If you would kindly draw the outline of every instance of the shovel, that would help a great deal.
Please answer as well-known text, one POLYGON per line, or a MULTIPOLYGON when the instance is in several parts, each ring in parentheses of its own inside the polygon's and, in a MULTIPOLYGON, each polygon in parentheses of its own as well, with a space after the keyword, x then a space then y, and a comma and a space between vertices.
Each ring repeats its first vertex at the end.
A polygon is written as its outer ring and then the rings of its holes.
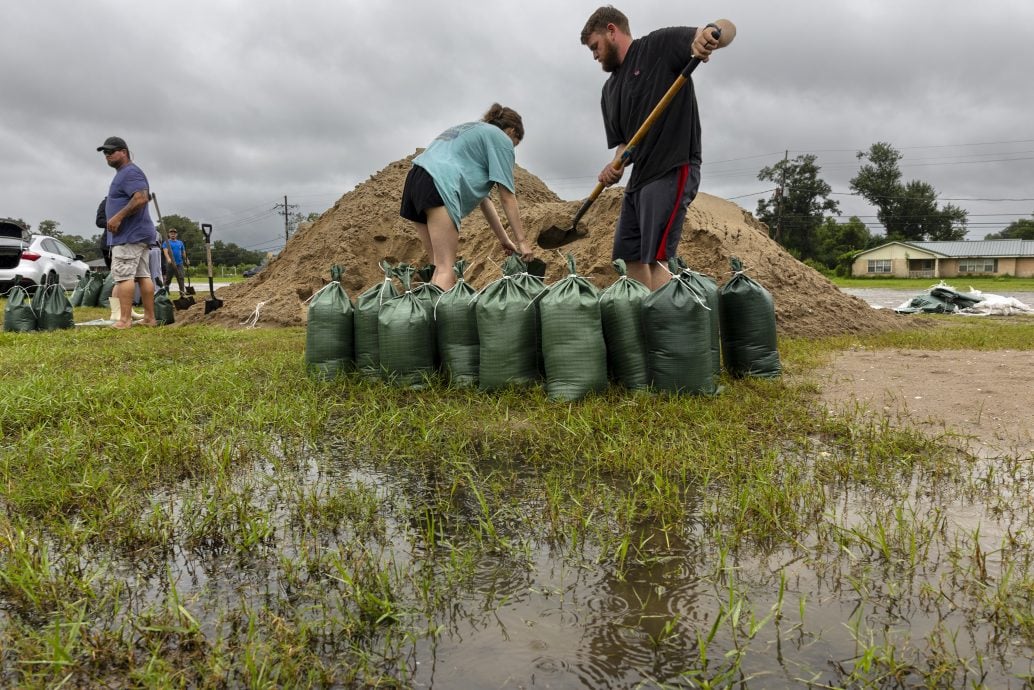
MULTIPOLYGON (((615 171, 621 171, 626 164, 635 148, 646 135, 654 123, 663 113, 674 97, 686 82, 701 60, 694 56, 688 63, 627 144, 621 155, 612 161, 612 166, 615 171)), ((582 217, 603 191, 605 183, 599 182, 593 191, 577 212, 570 227, 552 226, 541 231, 537 239, 537 244, 543 249, 555 249, 588 236, 587 230, 578 230, 578 224, 582 217)), ((720 36, 720 29, 714 28, 711 35, 717 40, 720 36)))
MULTIPOLYGON (((192 287, 185 289, 186 297, 182 294, 175 300, 171 300, 177 310, 184 310, 195 304, 194 291, 192 287)), ((164 244, 168 239, 167 235, 162 236, 165 229, 156 194, 157 193, 151 192, 149 197, 154 204, 158 219, 159 237, 160 244, 164 244)), ((170 286, 166 285, 167 294, 170 286)), ((163 246, 162 251, 166 251, 163 246)))
POLYGON ((204 301, 206 315, 218 309, 223 305, 223 301, 216 298, 214 293, 213 272, 211 249, 211 242, 212 224, 202 224, 201 228, 204 238, 206 253, 208 276, 208 280, 210 291, 210 298, 204 301))

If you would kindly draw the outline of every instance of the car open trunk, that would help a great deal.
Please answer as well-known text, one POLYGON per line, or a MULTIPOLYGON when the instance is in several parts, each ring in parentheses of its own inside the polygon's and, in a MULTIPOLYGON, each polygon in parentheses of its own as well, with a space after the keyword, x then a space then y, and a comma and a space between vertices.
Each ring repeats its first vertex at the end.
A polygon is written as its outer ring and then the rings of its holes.
POLYGON ((22 222, 11 219, 0 218, 0 269, 14 269, 19 265, 22 252, 25 247, 25 234, 28 228, 22 222))

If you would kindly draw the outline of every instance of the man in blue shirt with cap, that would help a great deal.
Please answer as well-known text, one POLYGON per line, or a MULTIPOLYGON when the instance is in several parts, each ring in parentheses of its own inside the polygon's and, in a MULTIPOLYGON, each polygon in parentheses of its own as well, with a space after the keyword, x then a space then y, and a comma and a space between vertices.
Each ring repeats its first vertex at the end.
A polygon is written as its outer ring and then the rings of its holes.
POLYGON ((154 288, 149 265, 149 253, 157 238, 155 227, 149 215, 148 206, 150 199, 148 181, 142 170, 131 160, 126 142, 121 137, 109 137, 97 150, 104 153, 107 164, 116 170, 106 200, 106 225, 112 257, 111 271, 114 283, 113 296, 119 299, 120 314, 113 327, 123 329, 132 326, 132 309, 135 287, 139 285, 144 314, 142 325, 156 326, 154 307, 154 288))

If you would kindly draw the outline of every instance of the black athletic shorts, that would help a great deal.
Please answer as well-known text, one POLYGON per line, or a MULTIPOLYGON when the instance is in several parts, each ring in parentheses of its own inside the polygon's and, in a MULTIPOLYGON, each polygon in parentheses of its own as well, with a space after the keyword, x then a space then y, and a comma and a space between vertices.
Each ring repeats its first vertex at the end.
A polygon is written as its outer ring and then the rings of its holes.
POLYGON ((403 191, 400 212, 400 216, 408 220, 423 224, 427 223, 427 209, 444 206, 444 202, 440 195, 430 174, 424 169, 418 165, 413 165, 406 178, 403 191))

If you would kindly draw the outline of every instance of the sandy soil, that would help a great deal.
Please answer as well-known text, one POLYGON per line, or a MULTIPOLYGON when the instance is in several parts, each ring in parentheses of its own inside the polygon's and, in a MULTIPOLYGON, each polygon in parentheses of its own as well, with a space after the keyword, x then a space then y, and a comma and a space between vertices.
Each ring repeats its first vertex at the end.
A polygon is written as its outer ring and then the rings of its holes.
MULTIPOLYGON (((363 290, 384 280, 379 260, 423 265, 427 260, 409 223, 398 217, 400 195, 412 155, 389 164, 343 196, 317 220, 300 228, 270 265, 257 278, 217 290, 224 307, 205 316, 203 300, 177 315, 177 323, 213 323, 233 327, 279 327, 305 324, 305 301, 329 279, 329 268, 336 263, 346 270, 341 282, 353 299, 363 290)), ((908 351, 851 351, 838 355, 820 383, 827 403, 834 407, 859 403, 901 421, 914 420, 936 434, 946 429, 973 435, 983 451, 1017 446, 1032 451, 1030 410, 1025 404, 1034 381, 1029 353, 939 353, 908 351)), ((778 329, 781 335, 813 338, 914 327, 914 321, 888 310, 874 310, 863 299, 845 294, 822 275, 799 262, 768 237, 767 227, 734 203, 701 193, 688 211, 679 252, 693 270, 710 275, 721 285, 731 277, 729 258, 740 257, 748 274, 770 291, 775 303, 778 329)), ((604 289, 617 277, 610 264, 611 240, 620 207, 622 189, 605 190, 582 219, 589 236, 564 249, 574 255, 579 272, 604 289)), ((515 175, 522 218, 530 238, 550 225, 568 225, 582 202, 564 202, 532 173, 518 166, 515 175)), ((467 280, 478 288, 499 277, 504 254, 480 213, 476 211, 461 226, 460 255, 468 261, 467 280)), ((561 252, 538 252, 548 265, 547 284, 566 274, 566 263, 561 252)))
POLYGON ((873 414, 885 416, 898 424, 913 424, 930 436, 948 435, 957 446, 984 457, 1003 456, 1026 457, 1034 455, 1034 415, 1029 395, 1034 388, 1034 356, 1028 351, 933 351, 890 349, 881 350, 854 349, 838 353, 830 366, 818 375, 824 403, 832 410, 851 409, 860 404, 873 414))
MULTIPOLYGON (((383 280, 379 260, 422 265, 428 261, 410 224, 397 216, 403 181, 410 167, 410 156, 390 164, 344 195, 318 219, 297 232, 265 270, 254 279, 218 290, 217 295, 226 304, 206 317, 201 300, 193 309, 177 313, 177 323, 209 322, 238 328, 244 321, 264 328, 304 324, 304 301, 329 280, 330 265, 339 264, 346 270, 342 283, 353 298, 367 288, 383 280)), ((840 292, 827 278, 799 262, 768 237, 767 228, 736 204, 701 193, 687 214, 679 252, 693 270, 710 275, 721 285, 731 277, 730 257, 742 259, 746 273, 773 293, 778 329, 782 335, 811 337, 872 332, 907 326, 908 320, 892 313, 872 309, 863 300, 840 292)), ((604 289, 617 277, 610 264, 612 235, 620 208, 622 189, 605 190, 582 219, 589 236, 564 248, 574 255, 579 273, 604 289)), ((564 202, 538 178, 518 165, 515 175, 522 219, 530 238, 551 225, 569 225, 581 202, 564 202)), ((466 279, 478 288, 499 277, 504 254, 480 213, 476 210, 461 226, 460 255, 468 261, 466 279)), ((552 282, 566 274, 566 263, 561 252, 538 252, 548 265, 547 282, 552 282)))

